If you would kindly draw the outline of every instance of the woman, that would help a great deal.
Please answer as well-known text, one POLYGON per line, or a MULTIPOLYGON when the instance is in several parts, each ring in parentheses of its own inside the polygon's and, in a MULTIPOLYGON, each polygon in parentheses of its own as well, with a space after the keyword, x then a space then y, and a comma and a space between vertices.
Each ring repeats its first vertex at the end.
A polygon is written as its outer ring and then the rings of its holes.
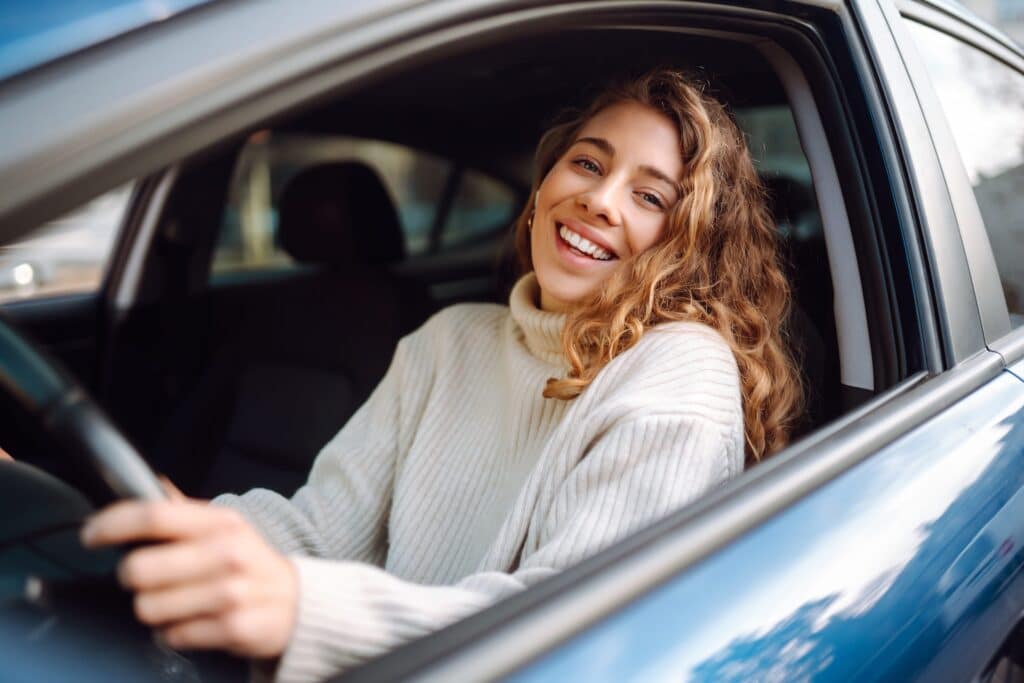
POLYGON ((119 566, 119 579, 136 594, 136 612, 175 648, 219 648, 259 660, 281 680, 316 680, 455 620, 552 575, 694 499, 784 445, 800 401, 800 384, 780 332, 787 314, 789 289, 778 265, 773 224, 741 134, 722 107, 676 71, 660 70, 603 93, 587 110, 547 132, 538 146, 535 189, 515 228, 524 275, 514 286, 509 307, 479 304, 445 309, 400 343, 389 371, 369 400, 318 456, 308 482, 290 501, 264 489, 218 498, 213 506, 177 495, 168 503, 119 502, 97 515, 82 530, 88 546, 162 540, 131 552, 119 566))

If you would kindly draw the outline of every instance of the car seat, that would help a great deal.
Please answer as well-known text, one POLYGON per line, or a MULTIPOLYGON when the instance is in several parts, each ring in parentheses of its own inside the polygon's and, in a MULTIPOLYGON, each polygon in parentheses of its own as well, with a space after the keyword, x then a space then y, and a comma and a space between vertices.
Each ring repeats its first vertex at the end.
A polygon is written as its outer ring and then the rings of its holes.
POLYGON ((839 395, 838 351, 832 297, 833 289, 820 217, 811 186, 793 178, 775 175, 762 177, 768 196, 770 209, 780 233, 780 245, 793 293, 789 323, 790 341, 805 384, 805 415, 796 424, 792 435, 794 439, 822 424, 836 415, 839 395))
POLYGON ((190 399, 168 424, 162 443, 178 451, 167 456, 187 459, 187 466, 174 467, 185 491, 203 496, 264 486, 288 496, 304 482, 316 454, 364 402, 385 373, 399 338, 420 323, 432 309, 424 287, 392 275, 388 266, 404 259, 404 244, 398 214, 383 183, 372 169, 358 161, 318 165, 301 171, 285 185, 279 203, 278 243, 297 264, 281 272, 264 274, 259 282, 247 281, 210 290, 210 360, 190 399))

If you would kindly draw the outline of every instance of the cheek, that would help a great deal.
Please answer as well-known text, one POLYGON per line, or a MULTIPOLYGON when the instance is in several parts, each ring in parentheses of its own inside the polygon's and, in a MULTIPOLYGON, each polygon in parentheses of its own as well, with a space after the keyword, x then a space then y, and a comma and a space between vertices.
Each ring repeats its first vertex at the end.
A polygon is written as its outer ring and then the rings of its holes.
POLYGON ((552 167, 538 188, 537 195, 537 210, 547 209, 566 201, 587 190, 592 182, 589 178, 575 171, 573 167, 566 160, 561 160, 552 167))
POLYGON ((630 237, 628 241, 632 256, 645 251, 656 244, 664 234, 667 224, 667 218, 659 216, 652 219, 643 219, 639 220, 634 223, 634 229, 630 231, 630 237))

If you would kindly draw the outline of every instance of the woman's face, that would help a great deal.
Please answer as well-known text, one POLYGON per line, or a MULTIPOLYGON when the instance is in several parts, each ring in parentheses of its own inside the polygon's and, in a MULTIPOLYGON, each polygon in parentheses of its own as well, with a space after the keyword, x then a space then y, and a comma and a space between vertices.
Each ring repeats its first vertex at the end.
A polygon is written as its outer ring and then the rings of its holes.
POLYGON ((565 311, 595 291, 606 278, 627 259, 653 246, 664 231, 669 210, 678 200, 678 181, 683 173, 679 136, 673 123, 660 112, 636 102, 622 102, 601 110, 583 126, 573 143, 551 169, 538 188, 531 232, 531 257, 541 290, 541 308, 550 311, 565 311))

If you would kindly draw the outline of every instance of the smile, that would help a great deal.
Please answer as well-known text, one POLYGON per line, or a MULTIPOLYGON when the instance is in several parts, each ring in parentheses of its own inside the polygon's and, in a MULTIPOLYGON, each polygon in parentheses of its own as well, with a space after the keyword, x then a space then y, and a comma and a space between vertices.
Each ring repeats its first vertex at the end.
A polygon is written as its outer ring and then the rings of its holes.
POLYGON ((615 258, 615 254, 595 244, 562 224, 558 224, 558 235, 561 240, 576 251, 595 260, 604 261, 608 261, 615 258))

